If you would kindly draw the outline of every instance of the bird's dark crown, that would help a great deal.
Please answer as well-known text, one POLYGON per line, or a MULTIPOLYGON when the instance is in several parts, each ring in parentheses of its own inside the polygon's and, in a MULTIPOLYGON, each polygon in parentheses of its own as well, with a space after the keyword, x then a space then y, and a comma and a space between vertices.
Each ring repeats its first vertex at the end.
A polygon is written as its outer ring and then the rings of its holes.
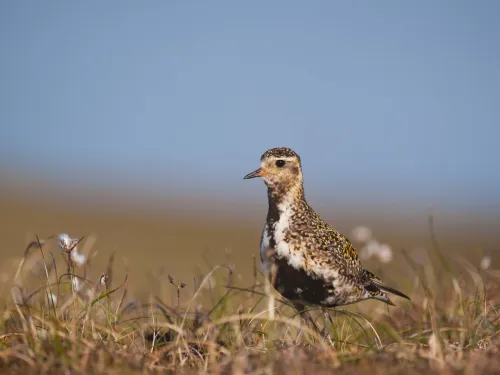
POLYGON ((262 161, 271 157, 279 158, 282 157, 293 157, 297 158, 300 163, 300 158, 298 154, 296 152, 289 148, 283 147, 276 147, 278 148, 273 148, 268 150, 262 155, 261 160, 262 161))

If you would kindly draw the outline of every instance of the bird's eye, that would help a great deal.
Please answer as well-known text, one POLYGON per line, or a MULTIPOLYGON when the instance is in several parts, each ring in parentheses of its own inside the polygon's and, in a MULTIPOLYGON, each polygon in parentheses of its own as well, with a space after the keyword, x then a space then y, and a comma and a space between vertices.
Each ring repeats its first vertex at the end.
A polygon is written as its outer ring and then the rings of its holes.
POLYGON ((283 160, 277 160, 275 164, 276 164, 276 166, 280 168, 284 166, 286 162, 283 160))

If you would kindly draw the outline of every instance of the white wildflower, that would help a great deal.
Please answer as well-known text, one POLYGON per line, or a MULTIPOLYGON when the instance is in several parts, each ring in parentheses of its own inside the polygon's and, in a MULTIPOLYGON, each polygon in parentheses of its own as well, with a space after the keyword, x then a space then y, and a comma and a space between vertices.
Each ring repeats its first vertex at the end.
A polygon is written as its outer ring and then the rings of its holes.
POLYGON ((48 296, 49 304, 53 306, 56 306, 57 304, 57 296, 52 293, 51 292, 48 296))
POLYGON ((83 266, 86 262, 86 258, 84 254, 79 253, 76 245, 78 244, 79 239, 72 238, 67 234, 63 233, 58 236, 58 245, 60 250, 70 255, 70 261, 74 266, 79 267, 83 266))
POLYGON ((372 230, 369 228, 365 226, 356 226, 352 232, 352 235, 355 241, 364 243, 369 241, 372 237, 372 230))
POLYGON ((74 291, 78 292, 81 288, 81 286, 80 281, 78 277, 73 277, 72 281, 73 289, 74 291))
POLYGON ((384 263, 388 263, 392 261, 393 257, 393 253, 391 248, 389 245, 380 243, 374 239, 370 239, 360 251, 360 255, 362 259, 369 259, 374 256, 378 258, 380 262, 384 263))
POLYGON ((74 250, 76 250, 76 244, 78 243, 78 239, 71 238, 68 234, 63 233, 58 236, 58 245, 61 251, 68 253, 74 250))
POLYGON ((480 268, 483 270, 486 270, 490 268, 491 266, 491 257, 487 255, 485 255, 481 260, 480 264, 480 268))
POLYGON ((378 253, 380 245, 378 241, 371 239, 365 245, 360 251, 360 255, 362 259, 370 259, 370 258, 378 253))
POLYGON ((102 274, 100 278, 99 283, 102 288, 106 288, 106 287, 108 280, 108 276, 105 272, 104 274, 102 274))
POLYGON ((377 256, 382 263, 388 263, 392 261, 393 257, 392 249, 391 249, 389 245, 385 244, 381 244, 378 248, 377 256))
POLYGON ((80 267, 84 265, 86 261, 86 258, 84 254, 81 254, 77 252, 76 248, 71 252, 70 257, 70 259, 74 266, 80 267))

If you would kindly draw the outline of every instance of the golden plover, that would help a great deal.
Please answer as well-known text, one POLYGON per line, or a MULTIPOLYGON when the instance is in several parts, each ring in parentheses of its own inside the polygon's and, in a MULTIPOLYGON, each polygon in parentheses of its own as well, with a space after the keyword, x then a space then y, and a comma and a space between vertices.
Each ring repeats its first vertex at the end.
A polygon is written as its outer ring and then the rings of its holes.
POLYGON ((388 286, 361 265, 359 258, 351 242, 321 219, 305 200, 303 184, 303 177, 300 157, 290 148, 274 148, 265 152, 261 157, 260 168, 246 175, 244 179, 259 177, 263 179, 267 186, 269 207, 265 226, 262 234, 260 255, 264 270, 275 288, 281 295, 292 302, 300 312, 306 305, 316 305, 326 308, 350 304, 369 299, 375 299, 394 305, 385 292, 391 293, 409 299, 406 295, 388 286))

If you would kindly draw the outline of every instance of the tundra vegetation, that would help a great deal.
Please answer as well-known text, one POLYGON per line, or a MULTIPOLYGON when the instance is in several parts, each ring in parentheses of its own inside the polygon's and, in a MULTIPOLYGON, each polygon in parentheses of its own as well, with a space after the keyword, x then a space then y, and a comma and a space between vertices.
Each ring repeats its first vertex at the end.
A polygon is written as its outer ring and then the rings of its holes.
MULTIPOLYGON (((430 232, 432 247, 420 258, 400 248, 405 267, 411 270, 398 284, 411 297, 411 301, 395 298, 396 308, 376 302, 363 309, 362 304, 329 310, 329 320, 322 312, 311 307, 310 312, 313 321, 303 328, 300 340, 296 340, 301 323, 296 311, 276 294, 274 315, 269 312, 269 290, 255 258, 247 266, 253 268, 253 280, 245 284, 235 278, 235 269, 228 263, 209 268, 200 276, 170 274, 154 281, 165 285, 165 293, 141 299, 134 296, 128 277, 119 280, 114 277, 115 263, 112 255, 103 269, 95 268, 93 242, 84 237, 74 238, 65 234, 33 239, 8 275, 2 275, 0 351, 0 368, 6 373, 103 373, 114 374, 166 372, 171 373, 227 373, 250 374, 272 373, 401 374, 495 374, 500 372, 500 271, 495 270, 489 257, 484 255, 478 265, 460 256, 446 256, 433 231, 431 218, 430 232)), ((395 262, 391 247, 375 240, 369 228, 359 227, 351 234, 358 241, 361 257, 378 259, 380 276, 391 280, 391 270, 401 266, 395 262)))

